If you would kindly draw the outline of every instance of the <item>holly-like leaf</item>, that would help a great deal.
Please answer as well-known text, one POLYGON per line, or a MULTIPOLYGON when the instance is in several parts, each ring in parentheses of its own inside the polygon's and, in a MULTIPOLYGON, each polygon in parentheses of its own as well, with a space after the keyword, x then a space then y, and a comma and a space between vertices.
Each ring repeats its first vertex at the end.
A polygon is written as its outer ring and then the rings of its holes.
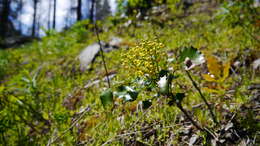
POLYGON ((118 91, 114 93, 116 94, 115 95, 119 98, 123 99, 125 101, 133 101, 137 99, 139 93, 132 88, 128 86, 124 86, 122 85, 118 87, 118 91))
POLYGON ((229 73, 230 65, 230 61, 229 61, 224 64, 218 60, 219 59, 213 56, 208 56, 207 59, 207 65, 209 73, 208 74, 204 74, 202 75, 205 80, 211 82, 222 82, 228 77, 229 73))
POLYGON ((224 81, 229 75, 229 70, 231 65, 229 60, 228 62, 226 62, 223 66, 223 74, 222 81, 224 81))
POLYGON ((100 98, 101 101, 103 106, 105 107, 109 105, 113 105, 113 93, 111 89, 107 89, 101 93, 100 98))
POLYGON ((212 93, 220 94, 224 94, 225 92, 225 91, 217 89, 212 89, 207 87, 203 87, 205 88, 201 88, 207 92, 212 93))
POLYGON ((221 76, 222 69, 222 65, 220 61, 214 56, 209 56, 206 58, 207 62, 207 66, 208 70, 211 75, 214 75, 215 78, 220 78, 221 76))
POLYGON ((185 63, 185 69, 188 70, 205 62, 205 60, 203 54, 197 49, 191 46, 192 47, 184 47, 181 52, 180 54, 179 61, 183 63, 185 63))
POLYGON ((138 88, 148 91, 152 91, 153 89, 157 87, 157 85, 152 79, 142 78, 137 78, 133 83, 137 84, 138 88))
POLYGON ((181 52, 180 55, 179 61, 184 62, 187 57, 192 60, 200 56, 200 52, 195 48, 191 46, 192 47, 184 47, 181 52))
POLYGON ((185 93, 178 93, 174 95, 173 95, 171 99, 168 103, 168 105, 172 106, 174 103, 181 103, 185 96, 185 93))
POLYGON ((182 102, 183 98, 184 100, 185 94, 186 93, 176 93, 178 94, 174 95, 175 100, 178 102, 182 102))
POLYGON ((161 70, 159 73, 159 77, 167 76, 169 72, 168 70, 161 70))
POLYGON ((143 109, 147 109, 152 105, 152 101, 150 100, 144 100, 146 101, 142 101, 142 107, 143 109))
POLYGON ((207 81, 211 82, 215 82, 216 80, 213 75, 207 74, 202 74, 202 77, 207 81))

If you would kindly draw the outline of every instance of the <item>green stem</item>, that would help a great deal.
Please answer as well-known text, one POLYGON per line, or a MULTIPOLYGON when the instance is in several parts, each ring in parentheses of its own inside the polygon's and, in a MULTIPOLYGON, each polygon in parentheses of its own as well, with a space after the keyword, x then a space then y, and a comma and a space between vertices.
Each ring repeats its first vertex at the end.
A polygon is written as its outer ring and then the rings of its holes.
POLYGON ((199 93, 202 99, 207 106, 210 112, 210 114, 212 118, 215 123, 219 123, 218 122, 215 115, 214 115, 213 111, 211 107, 202 93, 196 82, 194 81, 189 72, 189 71, 186 70, 186 72, 193 85, 199 93))
POLYGON ((109 89, 111 86, 109 77, 108 72, 107 66, 105 61, 103 48, 101 43, 99 35, 98 30, 96 23, 95 24, 95 29, 96 37, 97 37, 100 48, 101 55, 103 64, 105 69, 106 75, 108 85, 109 89))
POLYGON ((1 132, 2 139, 3 143, 4 146, 7 146, 7 143, 5 137, 4 132, 1 132))

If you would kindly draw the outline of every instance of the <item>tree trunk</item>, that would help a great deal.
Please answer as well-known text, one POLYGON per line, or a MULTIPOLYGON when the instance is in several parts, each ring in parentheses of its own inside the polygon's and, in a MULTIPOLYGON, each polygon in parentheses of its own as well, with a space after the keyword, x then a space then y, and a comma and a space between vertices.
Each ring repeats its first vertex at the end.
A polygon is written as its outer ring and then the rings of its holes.
POLYGON ((33 19, 32 32, 32 36, 35 36, 36 28, 36 22, 37 10, 37 6, 38 0, 34 0, 33 3, 33 7, 34 11, 33 15, 33 19))
POLYGON ((12 1, 8 0, 2 0, 2 10, 0 16, 0 36, 3 38, 7 37, 6 36, 6 32, 8 31, 8 21, 9 21, 8 19, 10 11, 10 2, 12 1))
POLYGON ((77 13, 77 21, 80 21, 82 18, 82 14, 81 10, 82 6, 82 0, 78 0, 77 13))
MULTIPOLYGON (((21 16, 23 8, 23 0, 19 0, 18 5, 18 14, 17 19, 21 19, 21 16)), ((20 20, 18 23, 19 28, 18 29, 21 33, 22 31, 22 23, 20 20)))
POLYGON ((54 0, 54 7, 53 14, 54 12, 53 17, 53 29, 57 28, 56 27, 56 7, 57 3, 56 2, 58 1, 54 0))
POLYGON ((91 0, 91 4, 90 13, 90 17, 89 18, 91 23, 95 22, 94 21, 94 10, 95 4, 95 0, 91 0))
POLYGON ((48 11, 48 30, 52 29, 51 28, 51 15, 52 5, 51 1, 52 3, 52 0, 49 0, 48 11))

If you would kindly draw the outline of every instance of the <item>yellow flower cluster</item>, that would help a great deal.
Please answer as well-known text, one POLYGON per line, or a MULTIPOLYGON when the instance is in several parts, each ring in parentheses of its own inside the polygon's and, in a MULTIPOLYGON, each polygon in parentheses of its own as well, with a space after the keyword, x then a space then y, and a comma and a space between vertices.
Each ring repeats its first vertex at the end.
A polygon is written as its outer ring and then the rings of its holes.
POLYGON ((124 54, 123 55, 123 65, 125 69, 129 71, 129 73, 133 74, 140 77, 146 75, 144 76, 154 77, 165 64, 166 64, 167 56, 163 51, 164 46, 163 44, 156 41, 151 41, 145 40, 147 41, 142 41, 136 46, 130 49, 124 54))

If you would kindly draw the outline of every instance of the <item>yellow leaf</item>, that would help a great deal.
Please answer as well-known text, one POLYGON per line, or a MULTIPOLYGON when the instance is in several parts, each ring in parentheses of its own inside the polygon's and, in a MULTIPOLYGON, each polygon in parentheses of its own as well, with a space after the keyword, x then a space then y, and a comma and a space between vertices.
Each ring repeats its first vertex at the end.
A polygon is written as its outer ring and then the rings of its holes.
POLYGON ((203 90, 210 93, 222 94, 226 93, 222 90, 218 89, 219 90, 214 89, 210 89, 210 88, 205 87, 201 89, 203 89, 203 90))
POLYGON ((225 79, 229 76, 230 62, 229 60, 228 62, 227 62, 222 66, 224 67, 223 72, 223 78, 225 79))
POLYGON ((211 82, 215 82, 216 81, 215 78, 212 77, 208 74, 202 74, 202 77, 207 81, 211 82))
POLYGON ((201 89, 203 90, 210 93, 218 93, 219 91, 214 89, 210 89, 210 88, 205 87, 201 89))
POLYGON ((213 77, 219 78, 221 77, 222 67, 222 65, 219 61, 215 56, 209 56, 205 59, 207 59, 207 65, 209 72, 213 75, 215 76, 213 77))
POLYGON ((217 80, 219 81, 217 82, 221 82, 225 81, 225 79, 229 76, 230 62, 229 60, 228 62, 226 62, 223 66, 223 74, 221 78, 217 80))

